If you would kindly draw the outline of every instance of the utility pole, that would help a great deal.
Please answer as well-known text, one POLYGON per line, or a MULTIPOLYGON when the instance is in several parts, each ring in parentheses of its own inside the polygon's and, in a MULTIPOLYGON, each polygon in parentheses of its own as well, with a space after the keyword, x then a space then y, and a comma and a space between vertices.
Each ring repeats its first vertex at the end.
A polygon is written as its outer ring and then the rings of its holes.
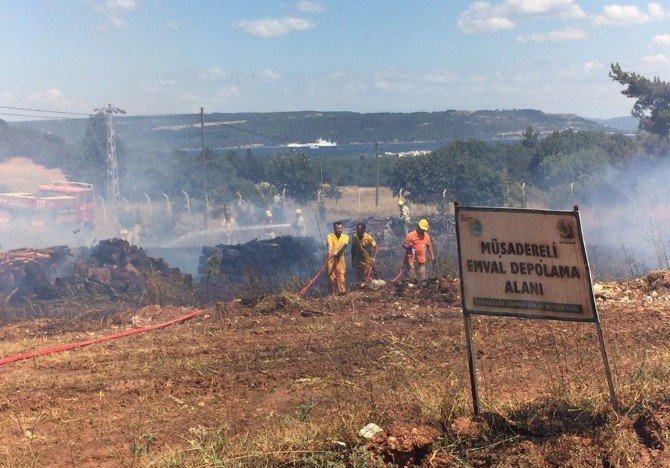
POLYGON ((375 144, 375 149, 376 171, 376 179, 375 202, 375 206, 378 207, 379 205, 379 190, 380 168, 380 163, 378 151, 378 141, 376 141, 375 144))
POLYGON ((204 140, 204 107, 201 107, 200 114, 201 151, 202 163, 203 178, 204 210, 204 228, 207 229, 208 227, 208 213, 209 207, 207 189, 207 163, 205 151, 204 140))
POLYGON ((96 116, 104 116, 106 119, 107 134, 106 145, 107 179, 107 197, 108 201, 118 200, 121 198, 120 193, 120 189, 118 175, 118 165, 116 152, 115 135, 113 124, 113 114, 125 114, 126 112, 118 107, 114 107, 110 104, 105 108, 99 108, 94 110, 96 116))

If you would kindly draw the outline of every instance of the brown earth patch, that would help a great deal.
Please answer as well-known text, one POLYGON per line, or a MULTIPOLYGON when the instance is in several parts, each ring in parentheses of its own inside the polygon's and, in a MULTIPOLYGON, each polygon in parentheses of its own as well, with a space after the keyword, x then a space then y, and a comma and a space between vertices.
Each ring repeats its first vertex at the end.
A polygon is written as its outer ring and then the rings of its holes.
POLYGON ((426 457, 430 454, 433 444, 440 433, 434 428, 427 426, 418 426, 396 425, 389 428, 386 432, 379 434, 367 443, 367 448, 375 454, 380 456, 388 463, 400 466, 410 466, 421 465, 426 457))
MULTIPOLYGON (((622 283, 618 294, 601 303, 600 312, 622 405, 631 420, 614 416, 609 405, 594 325, 481 317, 473 318, 483 412, 482 419, 472 419, 462 315, 457 301, 445 301, 437 288, 408 288, 407 296, 397 296, 392 287, 379 291, 353 291, 343 296, 312 298, 286 294, 266 297, 264 304, 217 303, 198 319, 151 333, 0 367, 0 464, 10 466, 34 465, 129 466, 138 465, 221 466, 326 466, 329 462, 349 465, 371 453, 407 464, 497 466, 662 466, 667 460, 670 321, 665 321, 670 305, 658 297, 643 301, 644 291, 622 283), (357 432, 372 420, 388 433, 369 454, 357 432), (629 302, 620 299, 630 290, 629 302)), ((173 319, 191 310, 178 307, 120 307, 104 311, 103 304, 61 303, 71 313, 49 318, 27 319, 0 327, 0 351, 3 357, 39 348, 88 339, 173 319)))

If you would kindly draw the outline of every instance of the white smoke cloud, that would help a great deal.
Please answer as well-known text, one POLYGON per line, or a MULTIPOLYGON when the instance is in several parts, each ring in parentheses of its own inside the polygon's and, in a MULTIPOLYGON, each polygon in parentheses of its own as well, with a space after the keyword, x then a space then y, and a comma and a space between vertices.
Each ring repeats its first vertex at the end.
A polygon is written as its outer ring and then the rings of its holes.
POLYGON ((34 107, 45 107, 53 109, 63 109, 86 108, 81 101, 71 98, 66 97, 58 88, 50 88, 49 89, 29 95, 28 100, 34 107))
POLYGON ((670 253, 670 236, 664 234, 670 231, 670 212, 667 208, 667 204, 670 199, 670 185, 666 182, 670 176, 670 164, 663 158, 637 156, 624 167, 611 173, 609 185, 587 194, 584 210, 580 208, 584 221, 585 241, 607 247, 620 256, 628 256, 646 269, 668 268, 660 262, 659 254, 665 253, 666 260, 670 253))

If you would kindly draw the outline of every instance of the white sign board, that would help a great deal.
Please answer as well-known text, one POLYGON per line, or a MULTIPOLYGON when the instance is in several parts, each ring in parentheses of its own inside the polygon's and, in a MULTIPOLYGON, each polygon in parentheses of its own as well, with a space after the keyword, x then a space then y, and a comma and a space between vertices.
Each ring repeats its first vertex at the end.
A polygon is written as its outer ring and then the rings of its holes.
POLYGON ((463 207, 457 206, 456 211, 456 222, 464 313, 469 314, 497 315, 588 322, 599 322, 593 296, 590 274, 577 211, 557 211, 495 208, 463 207))

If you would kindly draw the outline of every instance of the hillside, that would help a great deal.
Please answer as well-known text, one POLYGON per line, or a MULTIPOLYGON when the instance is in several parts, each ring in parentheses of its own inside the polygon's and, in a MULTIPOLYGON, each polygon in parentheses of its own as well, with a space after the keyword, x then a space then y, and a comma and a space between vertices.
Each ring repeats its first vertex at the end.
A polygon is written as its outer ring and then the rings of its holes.
MULTIPOLYGON (((271 113, 214 113, 205 115, 207 145, 214 148, 250 145, 282 146, 292 142, 311 142, 319 138, 331 140, 341 145, 379 141, 449 141, 455 139, 501 139, 518 137, 529 125, 543 133, 571 128, 582 130, 614 130, 591 120, 569 114, 549 114, 536 110, 525 109, 521 110, 492 110, 466 111, 450 110, 437 112, 389 113, 323 112, 311 111, 271 113)), ((200 145, 200 114, 185 115, 140 116, 115 118, 118 137, 130 148, 143 148, 150 147, 169 150, 200 145)), ((87 122, 85 118, 34 122, 15 122, 12 127, 52 132, 71 143, 79 142, 83 137, 87 122)))
MULTIPOLYGON (((37 163, 49 168, 62 168, 65 161, 71 152, 64 140, 55 134, 44 131, 38 122, 32 122, 32 126, 25 126, 14 123, 10 124, 0 118, 0 162, 16 157, 26 157, 37 163)), ((83 138, 83 132, 80 137, 83 138)))
POLYGON ((638 128, 639 119, 635 117, 631 116, 626 116, 622 117, 619 117, 607 119, 590 119, 603 125, 604 126, 614 128, 627 133, 633 133, 637 132, 638 128))

